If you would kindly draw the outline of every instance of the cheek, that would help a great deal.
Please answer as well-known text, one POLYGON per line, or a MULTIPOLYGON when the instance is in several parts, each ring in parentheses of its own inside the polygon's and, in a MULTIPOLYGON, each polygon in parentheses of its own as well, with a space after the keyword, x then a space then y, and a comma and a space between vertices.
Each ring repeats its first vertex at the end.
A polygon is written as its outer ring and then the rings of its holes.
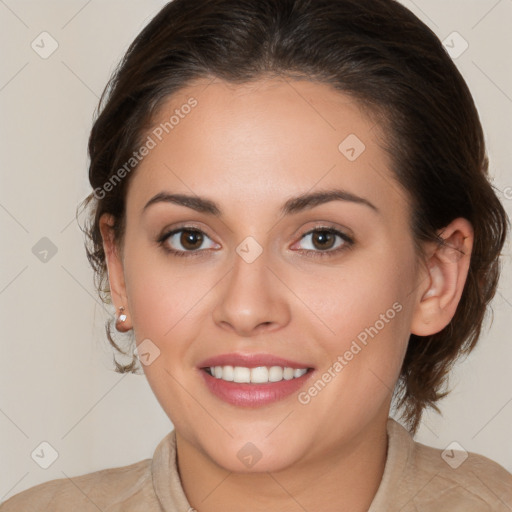
POLYGON ((165 340, 171 337, 173 333, 182 322, 186 321, 205 293, 205 282, 197 274, 179 271, 180 265, 175 263, 164 255, 154 255, 154 251, 132 251, 126 261, 125 267, 127 295, 137 340, 148 338, 158 340, 165 340))
MULTIPOLYGON (((299 397, 299 402, 304 405, 304 410, 320 414, 324 411, 331 411, 324 417, 325 425, 334 430, 340 429, 339 420, 341 414, 346 424, 343 428, 365 424, 378 412, 387 408, 399 375, 408 340, 411 311, 408 286, 405 282, 407 272, 398 273, 394 271, 372 271, 364 266, 359 270, 353 269, 345 277, 330 281, 335 292, 329 294, 326 301, 317 301, 317 306, 326 305, 319 315, 332 332, 327 331, 323 325, 318 324, 312 334, 321 346, 324 357, 316 379, 299 397)), ((313 294, 318 282, 309 289, 313 294)))
MULTIPOLYGON (((314 280, 310 280, 308 288, 304 291, 313 310, 321 311, 328 324, 337 335, 353 336, 358 333, 352 329, 361 330, 374 324, 385 314, 384 321, 395 318, 397 306, 393 307, 396 302, 403 304, 411 290, 413 279, 412 269, 407 261, 403 261, 400 265, 396 265, 395 258, 391 256, 377 259, 369 258, 365 261, 362 257, 357 263, 349 265, 333 272, 332 269, 322 277, 318 272, 314 280)), ((379 331, 383 327, 379 322, 379 331)))
POLYGON ((192 341, 198 337, 199 329, 203 322, 201 315, 202 297, 207 293, 208 285, 203 273, 180 272, 180 265, 161 255, 155 256, 154 251, 138 250, 126 251, 125 270, 126 287, 137 346, 150 340, 153 345, 141 345, 149 348, 153 359, 150 363, 141 365, 153 393, 165 411, 174 413, 172 417, 173 423, 180 424, 180 416, 187 417, 184 411, 191 409, 196 414, 201 414, 192 407, 187 394, 182 392, 181 384, 190 372, 189 349, 192 341))
POLYGON ((340 268, 339 272, 331 272, 323 278, 312 281, 304 292, 310 299, 311 309, 316 312, 324 325, 317 322, 316 330, 317 336, 321 333, 322 344, 331 365, 341 356, 346 369, 354 372, 375 367, 387 382, 391 383, 399 370, 410 332, 413 294, 410 293, 414 282, 413 258, 408 258, 408 251, 398 261, 395 252, 390 249, 387 253, 383 251, 378 258, 358 258, 357 264, 347 265, 346 269, 340 268))

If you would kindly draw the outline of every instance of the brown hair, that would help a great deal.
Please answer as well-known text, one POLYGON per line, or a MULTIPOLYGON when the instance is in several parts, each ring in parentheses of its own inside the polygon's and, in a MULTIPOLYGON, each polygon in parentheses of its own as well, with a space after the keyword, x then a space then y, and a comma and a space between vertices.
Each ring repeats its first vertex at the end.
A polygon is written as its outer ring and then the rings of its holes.
MULTIPOLYGON (((482 129, 476 107, 467 85, 435 34, 411 12, 394 0, 174 0, 166 5, 133 41, 105 89, 98 105, 98 114, 89 138, 89 180, 94 192, 83 203, 92 209, 85 231, 88 258, 96 273, 96 282, 102 299, 109 303, 109 289, 99 221, 102 214, 109 213, 115 217, 114 237, 122 245, 125 217, 125 194, 132 172, 106 192, 104 186, 140 146, 160 106, 170 95, 199 78, 214 77, 238 84, 264 77, 282 76, 323 82, 349 95, 378 120, 396 179, 407 190, 412 207, 411 229, 418 246, 425 240, 439 240, 436 233, 457 217, 464 217, 473 224, 475 238, 468 276, 460 303, 450 324, 439 333, 426 337, 411 335, 395 393, 404 420, 412 434, 416 431, 424 409, 429 406, 440 412, 434 403, 447 394, 444 389, 449 370, 460 355, 469 353, 479 338, 486 309, 496 290, 499 273, 499 257, 507 231, 507 216, 488 179, 488 165, 482 129)), ((124 366, 114 359, 117 372, 136 371, 136 358, 124 366)), ((111 326, 107 322, 107 336, 116 349, 125 354, 113 340, 111 326)))

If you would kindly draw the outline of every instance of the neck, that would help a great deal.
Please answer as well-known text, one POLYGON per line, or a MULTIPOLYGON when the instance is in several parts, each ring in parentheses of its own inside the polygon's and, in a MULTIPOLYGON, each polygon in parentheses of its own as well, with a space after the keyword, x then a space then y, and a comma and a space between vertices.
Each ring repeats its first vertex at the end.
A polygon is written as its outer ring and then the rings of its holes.
POLYGON ((280 471, 272 472, 234 473, 221 467, 177 433, 178 467, 182 484, 190 505, 199 512, 231 512, 248 509, 252 512, 266 511, 297 512, 304 510, 329 510, 357 512, 367 512, 381 482, 387 454, 386 418, 370 425, 347 442, 280 471))

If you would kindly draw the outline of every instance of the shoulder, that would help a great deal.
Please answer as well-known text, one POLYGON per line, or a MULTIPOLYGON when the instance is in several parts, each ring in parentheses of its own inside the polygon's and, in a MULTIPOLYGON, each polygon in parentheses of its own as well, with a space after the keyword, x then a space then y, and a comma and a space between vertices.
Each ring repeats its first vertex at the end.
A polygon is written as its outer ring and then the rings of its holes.
POLYGON ((34 486, 11 497, 0 505, 0 512, 29 511, 34 512, 50 510, 56 512, 72 510, 82 512, 105 510, 122 510, 131 510, 130 505, 135 507, 148 504, 152 498, 151 458, 130 465, 102 470, 75 477, 60 478, 34 486))
POLYGON ((463 447, 454 443, 444 450, 428 446, 413 440, 408 431, 398 423, 390 426, 395 444, 399 442, 405 455, 401 476, 400 489, 407 498, 403 511, 410 510, 418 510, 417 506, 426 511, 442 510, 471 512, 490 511, 509 511, 512 507, 512 474, 499 464, 482 455, 465 451, 463 447))
POLYGON ((430 488, 432 495, 438 494, 437 501, 443 500, 447 502, 451 500, 457 500, 473 504, 475 511, 486 510, 492 511, 509 510, 512 505, 512 474, 496 462, 480 454, 465 451, 462 447, 449 447, 444 450, 434 448, 414 441, 414 452, 413 465, 418 467, 420 473, 422 467, 432 480, 430 488))

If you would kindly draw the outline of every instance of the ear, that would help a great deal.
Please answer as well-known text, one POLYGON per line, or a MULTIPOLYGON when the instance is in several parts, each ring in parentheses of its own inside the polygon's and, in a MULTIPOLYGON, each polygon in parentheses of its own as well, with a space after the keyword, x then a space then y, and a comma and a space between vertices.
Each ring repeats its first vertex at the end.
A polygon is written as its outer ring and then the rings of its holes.
POLYGON ((438 236, 443 239, 443 243, 433 242, 428 249, 426 270, 420 277, 421 282, 418 287, 418 298, 412 320, 411 333, 420 336, 427 336, 439 332, 449 324, 454 315, 463 291, 469 269, 471 253, 473 245, 474 235, 471 223, 463 218, 457 218, 446 227, 438 232, 438 236))
POLYGON ((100 217, 99 226, 103 241, 103 246, 107 268, 111 297, 116 310, 116 318, 118 318, 120 311, 120 307, 124 308, 123 312, 126 316, 126 320, 122 322, 116 320, 116 329, 121 332, 126 332, 132 328, 128 305, 124 275, 124 271, 121 251, 114 238, 114 233, 113 229, 115 221, 114 217, 109 214, 104 214, 100 217))

